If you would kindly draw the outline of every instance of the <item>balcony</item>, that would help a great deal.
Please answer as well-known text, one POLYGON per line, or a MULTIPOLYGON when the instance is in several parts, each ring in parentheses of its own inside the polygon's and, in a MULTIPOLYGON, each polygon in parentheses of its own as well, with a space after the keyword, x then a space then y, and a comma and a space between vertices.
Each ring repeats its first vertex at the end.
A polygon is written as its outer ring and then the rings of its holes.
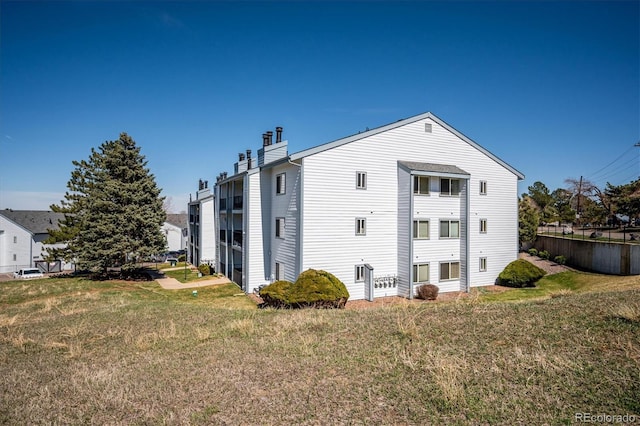
POLYGON ((226 210, 227 206, 227 199, 225 198, 221 198, 219 201, 219 209, 221 212, 226 210))
POLYGON ((232 281, 239 285, 242 289, 243 285, 242 274, 242 268, 234 268, 233 271, 232 277, 232 281))
POLYGON ((243 241, 242 232, 240 231, 234 231, 233 234, 232 246, 235 248, 241 249, 242 247, 243 241))
POLYGON ((243 197, 241 196, 234 196, 233 199, 233 208, 234 210, 243 208, 243 197))

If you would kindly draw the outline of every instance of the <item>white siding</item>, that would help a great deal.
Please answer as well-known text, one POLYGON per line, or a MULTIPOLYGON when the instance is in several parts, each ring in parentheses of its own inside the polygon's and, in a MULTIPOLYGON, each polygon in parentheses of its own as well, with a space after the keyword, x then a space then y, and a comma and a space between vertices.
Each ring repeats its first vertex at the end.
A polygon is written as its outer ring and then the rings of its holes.
POLYGON ((284 279, 294 282, 299 274, 298 267, 298 241, 297 237, 299 218, 299 200, 301 177, 300 167, 287 163, 274 167, 271 172, 271 184, 272 192, 270 221, 271 229, 269 236, 272 254, 271 265, 271 271, 275 275, 275 262, 283 264, 285 268, 284 279), (284 218, 285 222, 284 238, 275 238, 275 218, 284 218), (285 173, 285 193, 276 195, 276 176, 285 173))
POLYGON ((215 264, 216 256, 216 233, 215 220, 214 205, 215 199, 212 197, 202 200, 200 208, 200 229, 201 233, 200 244, 200 261, 215 264))
POLYGON ((412 178, 408 172, 398 167, 398 200, 397 221, 398 227, 397 234, 398 238, 397 247, 397 259, 398 291, 398 295, 409 297, 411 289, 411 278, 412 256, 411 252, 412 228, 411 217, 412 219, 411 206, 411 180, 412 178))
POLYGON ((32 259, 32 235, 20 226, 0 215, 0 272, 12 272, 22 268, 33 266, 32 259), (17 260, 13 260, 15 254, 17 260), (16 242, 14 244, 14 237, 16 242))
MULTIPOLYGON (((354 284, 353 268, 355 264, 368 263, 374 267, 374 275, 405 274, 398 270, 398 179, 397 160, 454 165, 470 174, 469 238, 470 278, 471 286, 492 284, 503 266, 517 257, 517 177, 485 154, 431 120, 425 119, 304 157, 304 222, 303 226, 304 268, 327 269, 346 283, 353 299, 364 298, 363 286, 354 284), (358 238, 354 234, 354 221, 357 216, 367 218, 367 236, 358 238), (355 190, 355 171, 366 171, 368 180, 366 190, 355 190), (481 253, 487 254, 489 271, 479 274, 475 264, 481 253), (478 214, 488 219, 489 233, 479 236, 478 214), (488 195, 479 196, 479 180, 488 181, 488 195), (425 133, 425 122, 432 123, 432 133, 425 133)), ((431 242, 438 244, 432 255, 426 251, 418 255, 428 256, 431 264, 431 280, 438 285, 439 261, 462 260, 461 240, 438 240, 439 218, 465 219, 464 199, 455 197, 438 197, 435 205, 416 203, 415 214, 425 214, 431 219, 431 242)), ((441 283, 441 291, 460 290, 460 280, 441 283)), ((432 192, 431 199, 439 196, 432 192)))
POLYGON ((264 258, 262 226, 263 220, 263 212, 261 192, 261 181, 259 173, 249 174, 247 181, 247 197, 245 201, 247 204, 247 219, 245 232, 243 234, 246 258, 245 264, 244 279, 247 284, 246 291, 251 292, 258 288, 260 285, 267 284, 264 258))

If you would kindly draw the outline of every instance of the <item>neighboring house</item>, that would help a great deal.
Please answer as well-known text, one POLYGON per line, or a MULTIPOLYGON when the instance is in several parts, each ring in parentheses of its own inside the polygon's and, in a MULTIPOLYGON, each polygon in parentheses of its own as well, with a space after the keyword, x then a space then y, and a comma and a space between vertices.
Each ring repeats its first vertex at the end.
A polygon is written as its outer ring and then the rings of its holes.
MULTIPOLYGON (((64 214, 47 211, 15 210, 6 210, 0 210, 0 272, 4 273, 16 271, 22 268, 34 267, 44 261, 47 247, 65 247, 61 244, 51 245, 46 245, 42 242, 49 237, 48 229, 58 229, 60 220, 64 218, 64 214)), ((73 264, 62 264, 62 269, 71 269, 73 264)))
POLYGON ((471 287, 491 285, 506 265, 518 257, 518 180, 525 178, 522 174, 431 113, 425 113, 289 155, 286 141, 282 141, 282 128, 276 128, 276 141, 272 144, 272 131, 263 135, 263 146, 254 159, 249 151, 240 154, 232 176, 220 173, 215 186, 218 253, 218 269, 248 292, 276 280, 294 281, 299 273, 309 268, 322 269, 332 273, 345 283, 353 300, 396 295, 413 298, 417 286, 428 283, 437 285, 441 292, 468 291, 471 287))
POLYGON ((177 251, 186 249, 187 233, 187 213, 182 213, 180 214, 167 214, 166 220, 161 228, 164 235, 166 235, 168 251, 177 251))
POLYGON ((198 190, 195 196, 195 200, 190 197, 190 201, 188 207, 189 216, 188 231, 187 256, 188 261, 196 266, 205 263, 215 266, 217 264, 216 251, 216 241, 215 237, 216 231, 214 209, 215 199, 212 190, 208 185, 208 181, 200 180, 198 190))

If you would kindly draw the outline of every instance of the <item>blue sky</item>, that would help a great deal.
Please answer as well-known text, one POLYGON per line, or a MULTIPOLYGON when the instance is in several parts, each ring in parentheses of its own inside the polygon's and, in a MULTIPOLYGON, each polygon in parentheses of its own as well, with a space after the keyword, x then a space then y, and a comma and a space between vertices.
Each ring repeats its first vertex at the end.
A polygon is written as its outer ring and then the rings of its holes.
POLYGON ((185 210, 189 193, 195 193, 200 178, 213 182, 220 171, 231 171, 238 152, 261 147, 262 133, 281 125, 291 153, 371 128, 430 111, 526 175, 519 192, 539 179, 552 190, 564 186, 565 178, 591 177, 598 185, 627 183, 640 175, 640 113, 640 2, 636 1, 358 2, 105 2, 65 1, 0 3, 0 208, 45 209, 62 198, 74 161, 87 158, 92 148, 127 131, 141 147, 164 195, 170 197, 175 211, 185 210))

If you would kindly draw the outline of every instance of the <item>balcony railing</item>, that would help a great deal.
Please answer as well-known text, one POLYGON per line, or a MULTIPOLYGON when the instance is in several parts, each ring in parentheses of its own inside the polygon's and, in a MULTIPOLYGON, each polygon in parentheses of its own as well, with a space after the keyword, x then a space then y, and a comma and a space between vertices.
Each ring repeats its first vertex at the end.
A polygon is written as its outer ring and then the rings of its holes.
POLYGON ((233 276, 232 280, 237 284, 242 287, 243 287, 242 276, 242 269, 237 269, 235 268, 234 267, 232 276, 233 276))
POLYGON ((242 209, 243 205, 243 197, 241 196, 234 196, 233 199, 233 209, 242 209))
POLYGON ((243 243, 242 231, 234 231, 233 234, 232 246, 235 247, 241 248, 243 243))

